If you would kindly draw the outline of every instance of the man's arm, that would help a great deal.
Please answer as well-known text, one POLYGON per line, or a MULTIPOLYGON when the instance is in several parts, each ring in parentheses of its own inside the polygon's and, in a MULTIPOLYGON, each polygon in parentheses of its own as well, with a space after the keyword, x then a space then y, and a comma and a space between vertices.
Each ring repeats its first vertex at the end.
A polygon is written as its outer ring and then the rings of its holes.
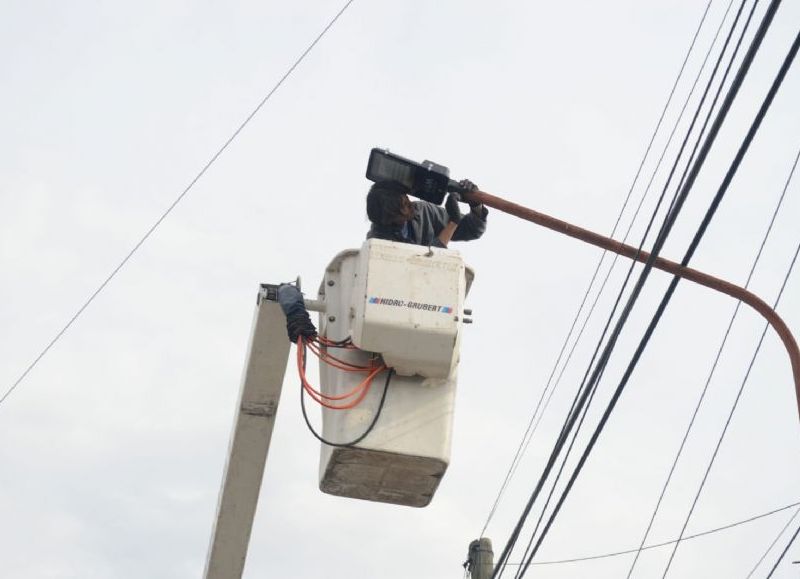
POLYGON ((450 193, 445 203, 445 209, 447 214, 448 222, 436 238, 442 243, 443 247, 446 247, 456 231, 462 218, 459 206, 460 196, 456 193, 450 193))
POLYGON ((442 229, 437 237, 438 241, 441 243, 441 247, 446 248, 448 244, 452 238, 459 224, 449 221, 446 226, 442 229))
MULTIPOLYGON (((462 216, 458 204, 460 200, 458 193, 449 194, 445 206, 440 206, 424 201, 415 201, 414 204, 419 224, 416 243, 446 248, 450 241, 466 241, 479 238, 485 230, 487 210, 480 204, 471 204, 472 210, 466 215, 462 216)), ((470 190, 478 189, 475 185, 468 181, 462 181, 460 184, 470 190)))
MULTIPOLYGON (((480 238, 486 230, 486 218, 489 212, 482 204, 478 203, 469 202, 471 210, 460 222, 459 226, 452 236, 452 241, 468 241, 480 238)), ((466 193, 478 190, 478 186, 468 180, 464 180, 458 183, 466 193)))

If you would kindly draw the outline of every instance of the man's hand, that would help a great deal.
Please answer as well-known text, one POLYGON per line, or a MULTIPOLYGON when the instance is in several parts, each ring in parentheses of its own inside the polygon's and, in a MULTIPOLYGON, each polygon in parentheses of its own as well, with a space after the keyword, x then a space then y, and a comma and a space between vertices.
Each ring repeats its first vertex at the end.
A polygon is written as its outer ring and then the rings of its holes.
POLYGON ((462 217, 458 204, 461 199, 459 194, 454 192, 449 194, 445 203, 445 208, 447 212, 449 221, 452 223, 458 224, 462 217))
POLYGON ((479 190, 478 186, 469 180, 465 179, 457 183, 464 193, 470 193, 479 190))
POLYGON ((474 183, 467 179, 458 182, 459 187, 466 193, 467 202, 470 206, 473 211, 477 213, 482 213, 482 204, 479 202, 473 201, 469 193, 471 193, 479 190, 479 187, 474 183))

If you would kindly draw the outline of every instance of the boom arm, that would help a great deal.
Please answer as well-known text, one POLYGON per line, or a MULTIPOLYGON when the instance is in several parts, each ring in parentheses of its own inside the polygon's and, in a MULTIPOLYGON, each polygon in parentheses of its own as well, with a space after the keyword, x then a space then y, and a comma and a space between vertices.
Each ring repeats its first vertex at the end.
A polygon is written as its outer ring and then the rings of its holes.
POLYGON ((238 579, 242 576, 251 531, 289 354, 290 343, 286 335, 285 316, 270 291, 276 286, 262 285, 257 302, 235 421, 218 502, 217 512, 204 574, 204 579, 238 579))

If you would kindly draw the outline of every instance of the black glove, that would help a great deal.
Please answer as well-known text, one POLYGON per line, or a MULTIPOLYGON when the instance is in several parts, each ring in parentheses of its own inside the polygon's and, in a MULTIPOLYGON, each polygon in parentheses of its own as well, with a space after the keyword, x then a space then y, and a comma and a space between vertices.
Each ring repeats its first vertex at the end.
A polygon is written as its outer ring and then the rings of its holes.
MULTIPOLYGON (((470 193, 479 190, 478 186, 469 180, 466 179, 459 182, 458 184, 464 193, 470 193)), ((472 201, 471 199, 467 201, 471 208, 474 209, 481 206, 481 202, 472 201)))
POLYGON ((452 191, 448 196, 445 203, 445 208, 448 215, 449 221, 458 224, 462 217, 459 207, 460 195, 452 191))

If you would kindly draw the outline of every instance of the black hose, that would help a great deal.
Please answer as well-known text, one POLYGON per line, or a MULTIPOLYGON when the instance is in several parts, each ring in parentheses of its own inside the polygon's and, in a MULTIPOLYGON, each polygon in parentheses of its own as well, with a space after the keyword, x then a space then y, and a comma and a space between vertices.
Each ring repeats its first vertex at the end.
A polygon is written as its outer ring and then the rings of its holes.
POLYGON ((389 368, 387 375, 383 392, 379 404, 372 421, 365 431, 358 437, 352 441, 347 443, 337 443, 329 441, 316 432, 309 420, 305 404, 304 388, 301 381, 300 397, 302 414, 308 428, 312 435, 322 443, 329 446, 343 448, 349 448, 354 446, 366 438, 374 428, 382 412, 386 398, 391 379, 395 372, 393 368, 389 368))

